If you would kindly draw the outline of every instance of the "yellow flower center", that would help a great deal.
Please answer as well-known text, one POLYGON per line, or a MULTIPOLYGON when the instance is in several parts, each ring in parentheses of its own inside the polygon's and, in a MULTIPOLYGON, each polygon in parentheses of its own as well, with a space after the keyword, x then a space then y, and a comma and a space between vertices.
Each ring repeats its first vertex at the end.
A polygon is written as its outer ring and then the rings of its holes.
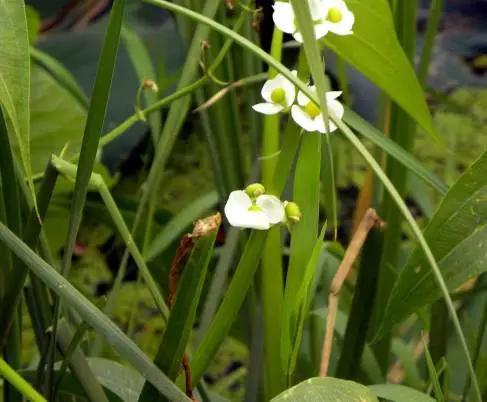
POLYGON ((283 88, 277 88, 273 90, 271 94, 271 100, 275 103, 280 104, 284 102, 285 100, 285 92, 283 88))
POLYGON ((260 212, 263 210, 260 207, 254 204, 255 205, 250 206, 248 209, 248 211, 255 212, 260 212))
POLYGON ((316 104, 311 101, 304 107, 305 112, 313 119, 317 117, 321 112, 320 108, 315 105, 316 104))
POLYGON ((327 15, 327 20, 334 23, 338 23, 342 20, 343 16, 341 11, 337 8, 330 8, 327 15))

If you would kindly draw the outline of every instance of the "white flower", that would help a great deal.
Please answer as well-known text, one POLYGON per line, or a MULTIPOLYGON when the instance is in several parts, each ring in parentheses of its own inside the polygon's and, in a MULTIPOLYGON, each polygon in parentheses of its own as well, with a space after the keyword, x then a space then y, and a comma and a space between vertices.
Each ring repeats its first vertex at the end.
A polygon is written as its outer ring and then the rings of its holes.
MULTIPOLYGON (((268 115, 276 114, 290 107, 294 102, 296 95, 296 90, 294 85, 286 78, 281 74, 277 74, 274 78, 267 81, 262 88, 261 95, 266 102, 257 104, 253 106, 253 109, 258 112, 268 115)), ((293 74, 298 74, 294 70, 293 74)))
POLYGON ((330 32, 339 35, 349 35, 353 33, 352 28, 354 24, 355 20, 354 14, 349 10, 346 4, 343 0, 321 0, 320 11, 322 18, 317 26, 315 24, 315 31, 319 31, 323 36, 330 32))
MULTIPOLYGON (((352 30, 355 20, 354 15, 348 8, 346 4, 343 0, 307 0, 314 25, 315 38, 319 39, 325 36, 329 31, 338 35, 348 35, 353 33, 352 30)), ((276 26, 282 31, 286 33, 292 34, 296 41, 303 43, 303 38, 296 24, 296 18, 292 6, 289 2, 275 1, 274 8, 273 19, 276 26)))
POLYGON ((254 202, 245 191, 239 190, 231 193, 224 208, 225 214, 231 226, 243 228, 248 228, 260 230, 268 230, 273 225, 285 221, 285 212, 283 204, 277 197, 270 195, 259 195, 254 202))
MULTIPOLYGON (((273 20, 276 26, 282 31, 289 34, 292 34, 296 41, 302 43, 303 41, 302 35, 297 28, 294 11, 290 3, 281 1, 276 1, 274 5, 273 20)), ((323 8, 321 4, 322 0, 307 0, 313 21, 318 22, 323 19, 323 14, 322 12, 323 8)), ((322 24, 315 25, 315 37, 318 39, 325 35, 327 31, 323 33, 321 30, 323 29, 322 24)))
MULTIPOLYGON (((317 131, 321 133, 327 133, 323 116, 319 107, 314 104, 305 94, 300 91, 297 96, 298 104, 293 106, 291 110, 291 114, 295 122, 305 130, 309 132, 313 132, 317 131)), ((336 119, 342 119, 344 112, 343 105, 336 99, 343 93, 340 91, 331 91, 326 93, 326 98, 329 117, 332 116, 336 119)), ((328 122, 330 131, 331 132, 335 131, 338 128, 330 118, 328 122)), ((316 87, 311 85, 310 90, 316 93, 316 87)))

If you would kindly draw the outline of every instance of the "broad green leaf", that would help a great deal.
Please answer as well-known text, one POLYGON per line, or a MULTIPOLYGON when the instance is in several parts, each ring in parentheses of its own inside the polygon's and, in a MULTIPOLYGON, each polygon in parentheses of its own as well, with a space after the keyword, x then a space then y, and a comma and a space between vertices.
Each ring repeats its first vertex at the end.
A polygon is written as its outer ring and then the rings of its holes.
MULTIPOLYGON (((487 181, 486 177, 487 165, 487 153, 484 153, 461 177, 448 193, 426 229, 424 234, 439 264, 444 279, 450 291, 452 291, 469 279, 487 270, 487 181)), ((421 250, 416 249, 411 255, 401 272, 392 292, 388 305, 383 325, 383 330, 402 320, 420 308, 431 303, 440 298, 441 294, 421 250)))
POLYGON ((0 104, 4 109, 8 118, 8 125, 12 140, 15 139, 19 146, 22 164, 23 168, 29 179, 30 189, 35 200, 35 194, 32 179, 29 142, 30 128, 29 98, 30 94, 30 72, 29 41, 24 2, 16 0, 0 0, 0 104))
POLYGON ((29 42, 32 46, 37 40, 38 35, 41 22, 40 17, 36 10, 33 7, 26 5, 26 19, 28 31, 29 42))
POLYGON ((402 385, 394 384, 379 384, 367 387, 374 392, 377 397, 389 400, 393 402, 434 402, 435 400, 429 396, 416 390, 402 385))
POLYGON ((329 48, 362 73, 374 83, 382 89, 423 127, 431 136, 436 136, 423 91, 412 66, 402 49, 396 36, 392 14, 387 0, 371 0, 367 1, 355 0, 346 0, 347 4, 355 15, 355 23, 353 29, 353 35, 343 36, 330 34, 326 35, 324 41, 329 48))
POLYGON ((32 68, 32 77, 31 100, 30 104, 32 133, 31 138, 31 153, 32 165, 35 172, 43 171, 51 154, 59 154, 67 144, 68 146, 65 157, 69 157, 79 152, 80 145, 84 124, 86 120, 86 111, 68 91, 56 82, 52 76, 42 68, 34 64, 32 68))
POLYGON ((349 381, 329 377, 325 378, 311 378, 283 392, 279 395, 272 399, 272 402, 297 401, 330 402, 379 402, 373 392, 363 385, 350 381, 349 381))

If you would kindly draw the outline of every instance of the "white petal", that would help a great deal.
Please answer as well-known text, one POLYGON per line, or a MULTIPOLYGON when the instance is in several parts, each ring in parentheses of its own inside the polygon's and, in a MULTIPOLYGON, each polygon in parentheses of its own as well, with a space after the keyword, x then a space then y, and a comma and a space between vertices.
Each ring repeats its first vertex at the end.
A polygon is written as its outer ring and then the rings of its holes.
POLYGON ((308 0, 309 7, 312 19, 314 21, 321 19, 323 15, 322 12, 323 7, 322 6, 322 1, 320 0, 308 0))
POLYGON ((266 230, 270 228, 269 220, 267 216, 264 212, 260 211, 250 211, 246 210, 237 216, 231 221, 229 220, 230 224, 234 227, 254 229, 261 230, 266 230))
POLYGON ((293 119, 296 123, 297 124, 305 130, 311 132, 317 131, 318 130, 317 125, 313 119, 306 113, 304 112, 302 108, 296 105, 294 105, 291 109, 291 114, 293 119))
POLYGON ((298 92, 297 101, 300 106, 306 106, 310 101, 310 99, 301 91, 298 92))
POLYGON ((278 88, 280 87, 279 82, 280 81, 276 80, 277 76, 276 78, 272 79, 266 81, 262 88, 261 92, 261 96, 268 102, 272 102, 271 96, 273 91, 278 88))
POLYGON ((337 119, 341 120, 343 118, 344 112, 344 108, 342 104, 340 102, 336 100, 332 100, 327 102, 328 109, 330 114, 334 114, 332 115, 337 119))
POLYGON ((281 201, 277 197, 270 195, 262 195, 257 198, 256 203, 263 211, 266 215, 269 220, 270 224, 276 224, 284 221, 285 217, 285 212, 284 207, 281 201))
POLYGON ((328 103, 329 102, 332 100, 336 99, 341 96, 343 92, 341 91, 329 91, 326 94, 326 98, 328 103))
MULTIPOLYGON (((327 133, 328 131, 325 126, 325 122, 322 116, 318 116, 315 120, 316 130, 320 132, 321 133, 327 133)), ((330 118, 328 121, 329 133, 330 133, 334 132, 337 128, 337 127, 334 122, 330 118)))
POLYGON ((298 31, 297 31, 293 33, 293 36, 295 40, 299 43, 303 43, 304 42, 302 34, 298 31))
POLYGON ((295 18, 294 12, 291 5, 286 2, 279 2, 279 1, 274 4, 273 20, 275 25, 282 31, 286 33, 292 34, 296 31, 295 18))
POLYGON ((224 209, 225 214, 228 220, 232 226, 236 226, 233 222, 237 222, 240 216, 247 211, 252 206, 252 202, 250 198, 247 193, 241 190, 231 192, 228 199, 224 209))
POLYGON ((286 107, 290 107, 294 102, 296 97, 296 89, 293 83, 291 83, 286 77, 282 83, 282 88, 284 89, 285 93, 285 103, 286 107))
POLYGON ((273 115, 279 113, 285 108, 281 105, 272 103, 261 103, 253 106, 252 107, 256 112, 261 113, 267 115, 273 115))
POLYGON ((315 28, 315 38, 318 39, 319 39, 325 36, 329 31, 328 23, 322 23, 315 25, 314 30, 315 28))

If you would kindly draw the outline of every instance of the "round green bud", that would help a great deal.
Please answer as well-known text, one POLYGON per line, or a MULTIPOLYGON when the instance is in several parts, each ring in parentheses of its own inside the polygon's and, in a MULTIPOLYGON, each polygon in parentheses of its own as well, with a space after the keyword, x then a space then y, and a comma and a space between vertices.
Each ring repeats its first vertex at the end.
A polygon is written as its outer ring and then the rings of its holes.
POLYGON ((302 216, 302 214, 299 207, 296 203, 292 202, 286 202, 285 205, 285 210, 286 216, 288 221, 295 223, 299 222, 302 216))
POLYGON ((284 102, 285 100, 285 92, 283 88, 277 88, 273 90, 271 94, 271 100, 275 103, 280 104, 284 102))
POLYGON ((253 183, 246 187, 245 191, 251 198, 255 198, 265 193, 265 187, 260 183, 253 183))
POLYGON ((341 11, 337 8, 330 8, 327 15, 327 20, 334 23, 338 23, 342 20, 343 16, 341 11))

